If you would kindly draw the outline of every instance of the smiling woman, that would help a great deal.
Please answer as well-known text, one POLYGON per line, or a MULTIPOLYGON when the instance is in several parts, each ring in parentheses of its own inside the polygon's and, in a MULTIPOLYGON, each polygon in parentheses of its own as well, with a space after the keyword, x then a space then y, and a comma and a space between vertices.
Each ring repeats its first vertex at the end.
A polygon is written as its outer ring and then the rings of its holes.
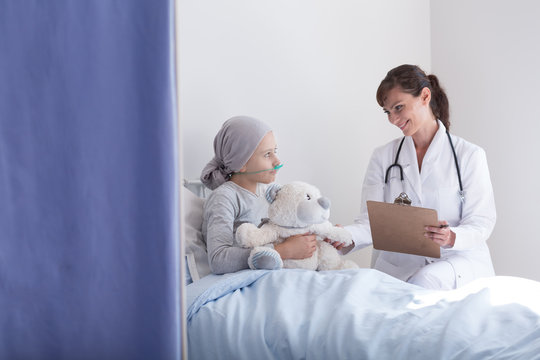
MULTIPOLYGON (((405 191, 412 200, 412 205, 435 209, 443 220, 439 220, 439 226, 426 226, 424 235, 441 247, 441 259, 381 251, 375 264, 375 268, 407 282, 433 289, 451 289, 459 287, 479 277, 494 276, 494 271, 486 241, 493 230, 496 218, 493 192, 484 152, 481 148, 448 133, 449 119, 448 98, 434 75, 427 76, 417 65, 401 65, 389 71, 379 86, 376 97, 391 123, 400 128, 405 137, 393 141, 375 151, 365 176, 363 199, 391 202, 405 191), (395 166, 400 170, 399 177, 400 182, 389 180, 389 174, 395 166), (438 190, 454 186, 450 197, 439 197, 438 190), (457 171, 448 173, 453 167, 457 171)), ((353 234, 356 247, 360 248, 372 243, 366 204, 361 203, 361 214, 356 223, 346 228, 353 234)))

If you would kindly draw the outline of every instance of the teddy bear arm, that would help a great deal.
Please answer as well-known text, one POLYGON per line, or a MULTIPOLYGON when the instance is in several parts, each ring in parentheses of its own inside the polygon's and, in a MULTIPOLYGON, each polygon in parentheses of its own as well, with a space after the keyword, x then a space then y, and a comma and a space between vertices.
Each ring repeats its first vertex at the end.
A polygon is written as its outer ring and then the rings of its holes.
POLYGON ((342 228, 334 226, 330 223, 325 223, 317 226, 315 230, 316 234, 317 234, 323 238, 327 238, 333 241, 337 241, 342 243, 346 246, 352 244, 352 237, 350 233, 346 230, 342 228))
POLYGON ((241 225, 237 230, 236 236, 238 244, 244 247, 253 247, 262 246, 271 243, 275 242, 277 239, 277 234, 271 227, 267 226, 263 226, 259 228, 252 224, 248 223, 241 225))

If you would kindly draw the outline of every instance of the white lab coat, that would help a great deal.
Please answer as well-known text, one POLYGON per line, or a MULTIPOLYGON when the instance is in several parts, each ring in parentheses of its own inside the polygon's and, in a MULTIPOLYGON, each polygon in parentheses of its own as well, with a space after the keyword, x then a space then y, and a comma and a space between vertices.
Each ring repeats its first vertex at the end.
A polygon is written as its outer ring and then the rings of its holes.
POLYGON ((407 281, 415 272, 428 263, 446 259, 453 267, 456 275, 456 286, 458 287, 477 278, 495 275, 486 241, 494 228, 496 217, 494 197, 485 153, 483 149, 451 134, 460 168, 465 197, 465 202, 461 201, 459 194, 459 183, 451 147, 444 125, 439 121, 439 128, 423 159, 421 174, 419 171, 416 153, 412 137, 406 137, 398 161, 403 168, 404 178, 403 185, 400 179, 399 168, 393 167, 390 172, 387 186, 384 182, 386 170, 394 161, 401 137, 375 150, 370 161, 363 184, 360 216, 355 220, 355 224, 344 227, 352 233, 356 249, 366 247, 372 243, 366 204, 367 200, 391 202, 403 191, 407 193, 414 206, 436 209, 440 220, 447 220, 456 236, 454 248, 441 250, 441 259, 436 259, 413 255, 381 251, 375 264, 375 268, 402 280, 407 281))

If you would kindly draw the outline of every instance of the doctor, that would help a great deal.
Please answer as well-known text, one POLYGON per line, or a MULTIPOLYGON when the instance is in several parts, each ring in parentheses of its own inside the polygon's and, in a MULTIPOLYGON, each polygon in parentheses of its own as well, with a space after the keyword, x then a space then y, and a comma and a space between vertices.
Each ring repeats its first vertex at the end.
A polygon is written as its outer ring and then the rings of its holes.
POLYGON ((441 246, 441 258, 432 258, 384 251, 380 251, 375 264, 375 268, 402 280, 430 289, 454 289, 479 277, 494 276, 494 270, 486 241, 494 228, 496 217, 494 198, 485 152, 482 148, 448 132, 450 127, 448 99, 435 75, 426 75, 422 69, 413 65, 402 65, 389 71, 377 90, 376 98, 391 124, 399 127, 404 136, 376 149, 371 158, 363 183, 361 211, 354 225, 344 227, 352 234, 356 250, 372 244, 366 204, 367 200, 391 202, 403 191, 408 195, 414 206, 436 209, 441 224, 450 225, 446 228, 426 227, 424 235, 441 246))

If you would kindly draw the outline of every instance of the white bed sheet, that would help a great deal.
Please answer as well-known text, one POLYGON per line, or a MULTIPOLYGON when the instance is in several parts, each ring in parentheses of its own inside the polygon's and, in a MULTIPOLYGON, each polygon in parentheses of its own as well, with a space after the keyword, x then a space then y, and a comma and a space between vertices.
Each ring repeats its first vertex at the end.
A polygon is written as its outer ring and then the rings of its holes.
POLYGON ((289 269, 274 271, 246 271, 220 276, 210 275, 188 286, 188 349, 190 358, 197 359, 473 359, 540 359, 540 283, 530 280, 508 277, 496 277, 477 280, 460 289, 449 291, 430 291, 402 282, 376 270, 367 269, 321 272, 289 269))

